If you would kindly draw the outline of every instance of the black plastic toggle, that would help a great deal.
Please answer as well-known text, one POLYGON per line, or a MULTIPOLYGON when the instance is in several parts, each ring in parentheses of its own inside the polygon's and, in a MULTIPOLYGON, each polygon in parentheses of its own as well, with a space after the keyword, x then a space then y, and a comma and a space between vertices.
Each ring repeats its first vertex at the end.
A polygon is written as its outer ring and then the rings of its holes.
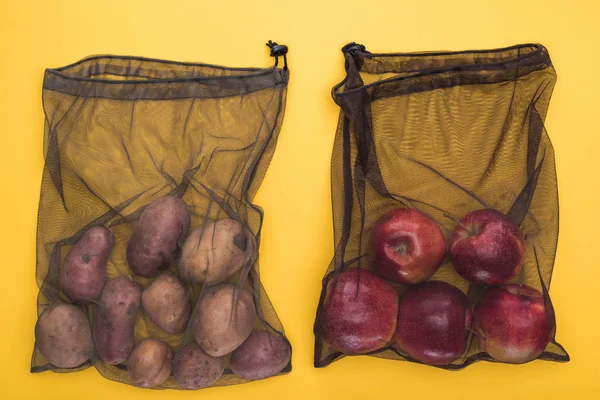
POLYGON ((281 45, 277 43, 270 40, 265 44, 270 48, 270 56, 275 57, 275 65, 277 66, 278 62, 278 58, 283 55, 284 63, 284 70, 287 70, 287 60, 286 56, 288 52, 288 47, 285 45, 281 45))
POLYGON ((267 45, 271 50, 270 55, 274 57, 277 56, 281 56, 288 53, 288 47, 285 45, 279 45, 279 44, 275 42, 269 41, 267 45))

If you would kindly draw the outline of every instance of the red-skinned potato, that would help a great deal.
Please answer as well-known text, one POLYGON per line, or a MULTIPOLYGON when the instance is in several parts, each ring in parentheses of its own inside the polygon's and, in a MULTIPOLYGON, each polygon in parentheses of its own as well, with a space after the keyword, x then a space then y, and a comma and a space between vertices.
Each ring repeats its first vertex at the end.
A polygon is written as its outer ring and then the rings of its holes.
POLYGON ((190 215, 186 204, 181 198, 173 196, 166 196, 152 202, 145 208, 140 217, 137 225, 128 243, 126 253, 127 262, 134 273, 144 277, 156 276, 160 271, 165 269, 175 262, 179 249, 179 241, 187 232, 190 222, 190 215))
POLYGON ((105 286, 100 299, 100 305, 96 312, 94 328, 94 338, 98 355, 103 362, 111 365, 115 365, 124 362, 129 356, 134 346, 134 327, 136 315, 140 307, 142 290, 140 285, 128 278, 118 277, 109 280, 105 286))
POLYGON ((86 362, 94 354, 94 347, 89 323, 85 315, 80 309, 73 305, 60 303, 48 307, 40 316, 35 327, 36 346, 49 362, 59 368, 74 368, 86 362))
POLYGON ((246 341, 231 354, 229 366, 234 374, 244 379, 253 380, 263 379, 277 374, 290 362, 291 354, 291 348, 287 340, 277 334, 265 331, 253 332, 246 341))
POLYGON ((143 291, 142 296, 142 307, 151 320, 161 329, 166 332, 172 334, 180 333, 184 331, 190 316, 191 308, 186 287, 174 276, 168 272, 164 272, 155 279, 150 286, 143 291))
POLYGON ((173 351, 167 343, 154 339, 148 338, 140 341, 135 347, 128 359, 128 373, 134 385, 145 388, 158 387, 165 383, 171 374, 172 368, 173 351))
POLYGON ((250 293, 242 289, 237 289, 234 285, 225 283, 205 289, 202 293, 197 305, 197 315, 194 325, 194 334, 197 342, 205 352, 214 357, 222 356, 230 353, 238 347, 247 339, 251 332, 256 314, 254 302, 250 293))
POLYGON ((110 230, 102 226, 93 226, 87 230, 76 244, 71 249, 60 272, 60 285, 63 292, 73 301, 85 302, 91 300, 95 300, 99 298, 106 281, 106 266, 109 255, 115 243, 114 238, 110 230))
POLYGON ((204 388, 209 386, 220 378, 224 370, 224 357, 213 357, 207 354, 202 349, 196 342, 190 342, 176 353, 174 360, 173 374, 177 382, 182 388, 191 390, 204 388))

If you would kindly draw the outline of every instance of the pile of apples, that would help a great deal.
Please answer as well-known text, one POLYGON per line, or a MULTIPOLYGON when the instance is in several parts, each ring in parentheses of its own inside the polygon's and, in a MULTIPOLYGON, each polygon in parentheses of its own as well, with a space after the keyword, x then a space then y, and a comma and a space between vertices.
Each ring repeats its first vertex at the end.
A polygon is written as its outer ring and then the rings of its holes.
POLYGON ((547 304, 539 291, 526 285, 507 283, 517 277, 524 263, 525 241, 518 227, 499 211, 488 209, 480 209, 471 212, 458 221, 449 243, 449 254, 455 269, 462 277, 475 284, 485 285, 485 289, 473 309, 465 293, 444 281, 430 280, 445 258, 447 251, 444 235, 436 222, 419 210, 411 208, 398 208, 385 213, 374 225, 371 234, 369 248, 374 273, 366 269, 348 268, 332 274, 327 284, 318 323, 321 336, 334 349, 346 354, 365 354, 390 346, 414 360, 431 365, 448 365, 463 356, 472 332, 484 351, 496 360, 511 363, 523 363, 533 360, 543 352, 554 333, 554 319, 551 305, 547 304), (388 281, 411 286, 399 297, 395 287, 388 281))

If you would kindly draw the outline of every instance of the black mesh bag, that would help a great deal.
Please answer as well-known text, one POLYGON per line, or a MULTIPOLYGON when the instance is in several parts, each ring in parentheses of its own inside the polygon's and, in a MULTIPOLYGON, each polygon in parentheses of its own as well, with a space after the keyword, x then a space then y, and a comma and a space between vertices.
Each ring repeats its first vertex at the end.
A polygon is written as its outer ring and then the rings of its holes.
POLYGON ((45 115, 44 160, 37 230, 38 323, 30 372, 73 372, 93 366, 107 379, 144 387, 188 389, 241 383, 291 371, 291 348, 275 311, 259 279, 258 255, 264 211, 252 202, 273 156, 283 119, 289 75, 285 46, 269 42, 275 65, 269 68, 236 68, 133 57, 93 56, 62 68, 46 70, 43 85, 43 107, 45 115), (281 57, 286 63, 278 68, 281 57))
POLYGON ((384 358, 425 363, 452 370, 461 369, 477 361, 525 362, 534 359, 569 361, 569 355, 555 339, 555 314, 548 294, 557 244, 559 215, 554 153, 544 123, 556 76, 546 48, 536 44, 520 45, 497 50, 398 54, 372 54, 361 45, 351 43, 343 48, 347 77, 331 91, 334 99, 341 109, 331 164, 335 254, 325 276, 315 323, 315 367, 323 367, 347 355, 365 354, 384 358), (532 342, 512 344, 510 337, 521 323, 535 325, 532 342), (503 231, 496 236, 483 228, 487 220, 487 228, 503 231), (500 277, 498 267, 511 270, 500 277))

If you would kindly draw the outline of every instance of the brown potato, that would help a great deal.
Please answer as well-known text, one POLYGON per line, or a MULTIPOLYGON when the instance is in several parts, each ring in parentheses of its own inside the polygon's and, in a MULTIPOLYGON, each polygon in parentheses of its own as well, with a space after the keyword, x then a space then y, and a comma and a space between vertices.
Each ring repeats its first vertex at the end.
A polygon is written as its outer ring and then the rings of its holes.
POLYGON ((196 340, 205 352, 214 357, 222 356, 230 353, 242 344, 251 333, 256 314, 254 302, 250 293, 244 290, 236 290, 234 285, 225 283, 203 290, 197 305, 197 315, 194 325, 194 332, 196 340))
POLYGON ((204 388, 209 386, 220 378, 224 370, 224 357, 213 357, 205 353, 199 345, 195 342, 191 342, 176 353, 174 360, 173 374, 178 384, 185 389, 195 389, 204 388))
POLYGON ((167 381, 171 373, 172 367, 173 352, 171 348, 167 343, 154 339, 148 338, 140 341, 134 349, 128 359, 128 373, 134 385, 141 387, 147 388, 160 386, 167 381))
POLYGON ((240 377, 251 380, 263 379, 277 374, 290 362, 291 354, 291 347, 288 341, 278 334, 264 331, 253 332, 246 341, 231 354, 229 366, 233 373, 240 377))
POLYGON ((168 272, 164 272, 155 279, 150 286, 143 291, 142 296, 142 306, 145 311, 154 324, 167 333, 175 334, 184 331, 190 316, 191 308, 187 288, 174 276, 168 272))
POLYGON ((134 346, 134 330, 135 318, 140 306, 142 289, 139 284, 125 277, 118 277, 109 280, 106 284, 102 293, 99 306, 96 312, 94 328, 94 338, 98 355, 103 362, 113 365, 124 362, 129 356, 134 346))
POLYGON ((74 368, 86 362, 94 354, 94 347, 89 323, 84 313, 75 306, 63 303, 49 306, 40 316, 35 327, 36 346, 49 362, 59 368, 74 368))
POLYGON ((128 243, 126 253, 127 261, 132 271, 138 275, 148 277, 156 275, 159 271, 167 268, 175 261, 179 248, 179 241, 187 232, 190 222, 190 216, 187 206, 183 200, 174 196, 165 196, 150 203, 143 211, 136 227, 128 243))
POLYGON ((256 256, 256 246, 252 234, 238 221, 231 219, 225 219, 214 222, 210 222, 203 228, 197 228, 192 231, 184 243, 182 250, 179 268, 182 277, 195 283, 204 283, 212 285, 224 282, 245 264, 253 261, 256 256))
POLYGON ((93 226, 87 230, 76 244, 71 249, 60 272, 60 286, 64 293, 73 301, 78 301, 82 302, 99 298, 106 281, 106 266, 109 255, 115 243, 114 238, 110 230, 102 226, 93 226))

